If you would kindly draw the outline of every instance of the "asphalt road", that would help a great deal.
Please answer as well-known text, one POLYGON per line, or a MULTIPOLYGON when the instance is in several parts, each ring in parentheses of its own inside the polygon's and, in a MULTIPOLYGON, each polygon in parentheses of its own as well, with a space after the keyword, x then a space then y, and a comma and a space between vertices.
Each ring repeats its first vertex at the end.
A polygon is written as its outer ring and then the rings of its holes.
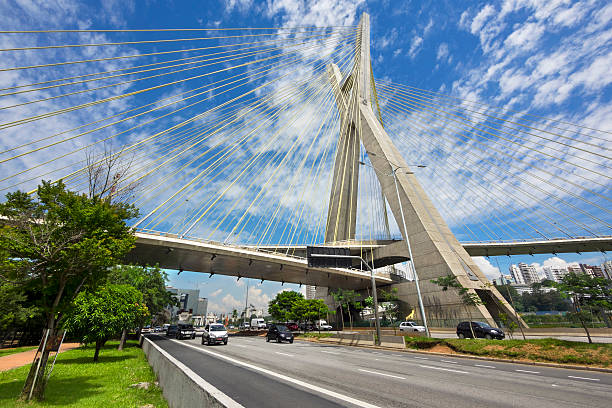
POLYGON ((374 350, 296 341, 292 344, 267 343, 263 337, 231 337, 228 345, 202 346, 199 339, 177 341, 154 335, 150 338, 208 382, 245 407, 353 407, 357 406, 382 407, 474 407, 479 406, 514 407, 609 407, 612 396, 612 374, 578 370, 571 370, 459 358, 438 357, 424 354, 374 350))

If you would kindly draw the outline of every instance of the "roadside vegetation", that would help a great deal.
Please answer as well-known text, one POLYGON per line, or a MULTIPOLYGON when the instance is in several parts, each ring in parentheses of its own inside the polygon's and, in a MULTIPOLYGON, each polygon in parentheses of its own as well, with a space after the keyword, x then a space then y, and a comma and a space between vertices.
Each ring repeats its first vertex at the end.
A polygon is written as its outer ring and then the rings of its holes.
POLYGON ((481 339, 442 339, 405 336, 407 348, 436 351, 444 352, 444 351, 470 355, 491 357, 530 361, 597 366, 602 367, 612 367, 612 344, 575 342, 553 339, 507 340, 502 341, 481 339))
POLYGON ((334 333, 324 332, 306 332, 304 333, 296 334, 296 337, 309 338, 318 338, 316 339, 322 338, 326 338, 334 336, 334 333))
POLYGON ((146 359, 143 352, 137 345, 137 341, 128 341, 123 351, 117 351, 118 341, 112 341, 104 346, 98 362, 94 363, 91 357, 95 349, 93 345, 67 351, 59 354, 43 400, 26 402, 18 399, 30 367, 29 365, 0 373, 0 406, 8 408, 17 407, 47 407, 56 406, 80 408, 95 407, 138 407, 163 408, 168 406, 162 395, 161 390, 155 383, 155 376, 146 359), (131 385, 143 383, 140 388, 131 385))

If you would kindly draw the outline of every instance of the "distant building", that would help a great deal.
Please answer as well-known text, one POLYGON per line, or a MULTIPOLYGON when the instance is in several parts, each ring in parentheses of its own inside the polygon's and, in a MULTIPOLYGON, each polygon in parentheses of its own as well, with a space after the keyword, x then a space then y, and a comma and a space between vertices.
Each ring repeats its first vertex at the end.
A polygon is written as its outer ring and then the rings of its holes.
POLYGON ((602 268, 604 272, 607 276, 606 277, 607 279, 612 280, 612 261, 607 261, 602 264, 602 268))
POLYGON ((560 282, 561 280, 568 272, 567 268, 563 267, 544 267, 543 269, 546 276, 546 279, 556 282, 560 282))
POLYGON ((196 314, 200 316, 206 316, 207 312, 208 300, 207 298, 199 298, 198 301, 198 305, 196 314))
POLYGON ((167 285, 166 290, 172 293, 174 297, 178 302, 180 306, 169 306, 165 309, 170 313, 170 317, 172 321, 176 320, 181 312, 187 312, 194 315, 198 314, 199 302, 199 289, 181 289, 168 286, 167 285))
POLYGON ((306 299, 315 299, 316 293, 316 286, 308 285, 306 286, 305 295, 306 299))
POLYGON ((579 265, 575 264, 571 265, 568 265, 567 267, 568 273, 580 274, 584 272, 583 271, 579 265))
POLYGON ((583 273, 587 273, 593 277, 605 278, 606 277, 601 267, 592 265, 580 264, 580 268, 585 272, 583 273))
POLYGON ((517 265, 511 265, 509 269, 513 279, 517 285, 530 285, 533 283, 540 282, 536 269, 532 266, 524 263, 520 263, 517 265))

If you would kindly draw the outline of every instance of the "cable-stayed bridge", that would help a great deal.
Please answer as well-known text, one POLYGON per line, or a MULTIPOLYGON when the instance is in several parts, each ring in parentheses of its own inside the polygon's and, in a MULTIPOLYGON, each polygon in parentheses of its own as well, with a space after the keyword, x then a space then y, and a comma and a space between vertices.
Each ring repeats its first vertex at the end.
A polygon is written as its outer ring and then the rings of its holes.
POLYGON ((416 305, 413 283, 391 266, 409 259, 409 242, 430 318, 441 320, 465 317, 455 295, 443 292, 428 280, 451 273, 486 302, 469 313, 490 320, 501 312, 510 313, 511 308, 469 257, 612 250, 610 210, 610 133, 560 118, 491 105, 375 77, 370 59, 369 17, 365 13, 358 26, 270 28, 2 31, 3 45, 0 84, 0 191, 33 190, 41 179, 62 180, 72 189, 130 202, 141 209, 141 217, 133 221, 139 239, 130 259, 177 269, 320 286, 319 296, 326 297, 328 287, 367 288, 367 276, 359 270, 307 269, 303 255, 305 245, 320 244, 348 246, 378 269, 379 284, 396 285, 406 310, 416 305))

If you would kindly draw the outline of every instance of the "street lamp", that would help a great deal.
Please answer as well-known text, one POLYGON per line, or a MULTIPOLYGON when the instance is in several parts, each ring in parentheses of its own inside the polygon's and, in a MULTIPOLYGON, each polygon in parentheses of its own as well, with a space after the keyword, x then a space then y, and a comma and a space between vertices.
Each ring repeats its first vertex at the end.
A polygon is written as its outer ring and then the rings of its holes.
MULTIPOLYGON (((405 238, 410 260, 410 266, 414 279, 417 292, 420 313, 422 317, 427 337, 430 337, 430 334, 424 309, 418 276, 414 265, 414 261, 409 240, 408 235, 403 207, 399 192, 396 173, 399 169, 406 169, 410 166, 405 167, 395 165, 395 164, 389 161, 389 163, 392 167, 392 172, 387 176, 393 176, 396 192, 400 210, 405 238)), ((426 165, 419 164, 417 165, 411 165, 412 167, 425 168, 426 165)), ((359 164, 374 168, 363 162, 359 161, 359 164)), ((406 174, 415 174, 410 171, 406 171, 406 174)), ((368 155, 377 156, 373 153, 368 153, 368 155)))

